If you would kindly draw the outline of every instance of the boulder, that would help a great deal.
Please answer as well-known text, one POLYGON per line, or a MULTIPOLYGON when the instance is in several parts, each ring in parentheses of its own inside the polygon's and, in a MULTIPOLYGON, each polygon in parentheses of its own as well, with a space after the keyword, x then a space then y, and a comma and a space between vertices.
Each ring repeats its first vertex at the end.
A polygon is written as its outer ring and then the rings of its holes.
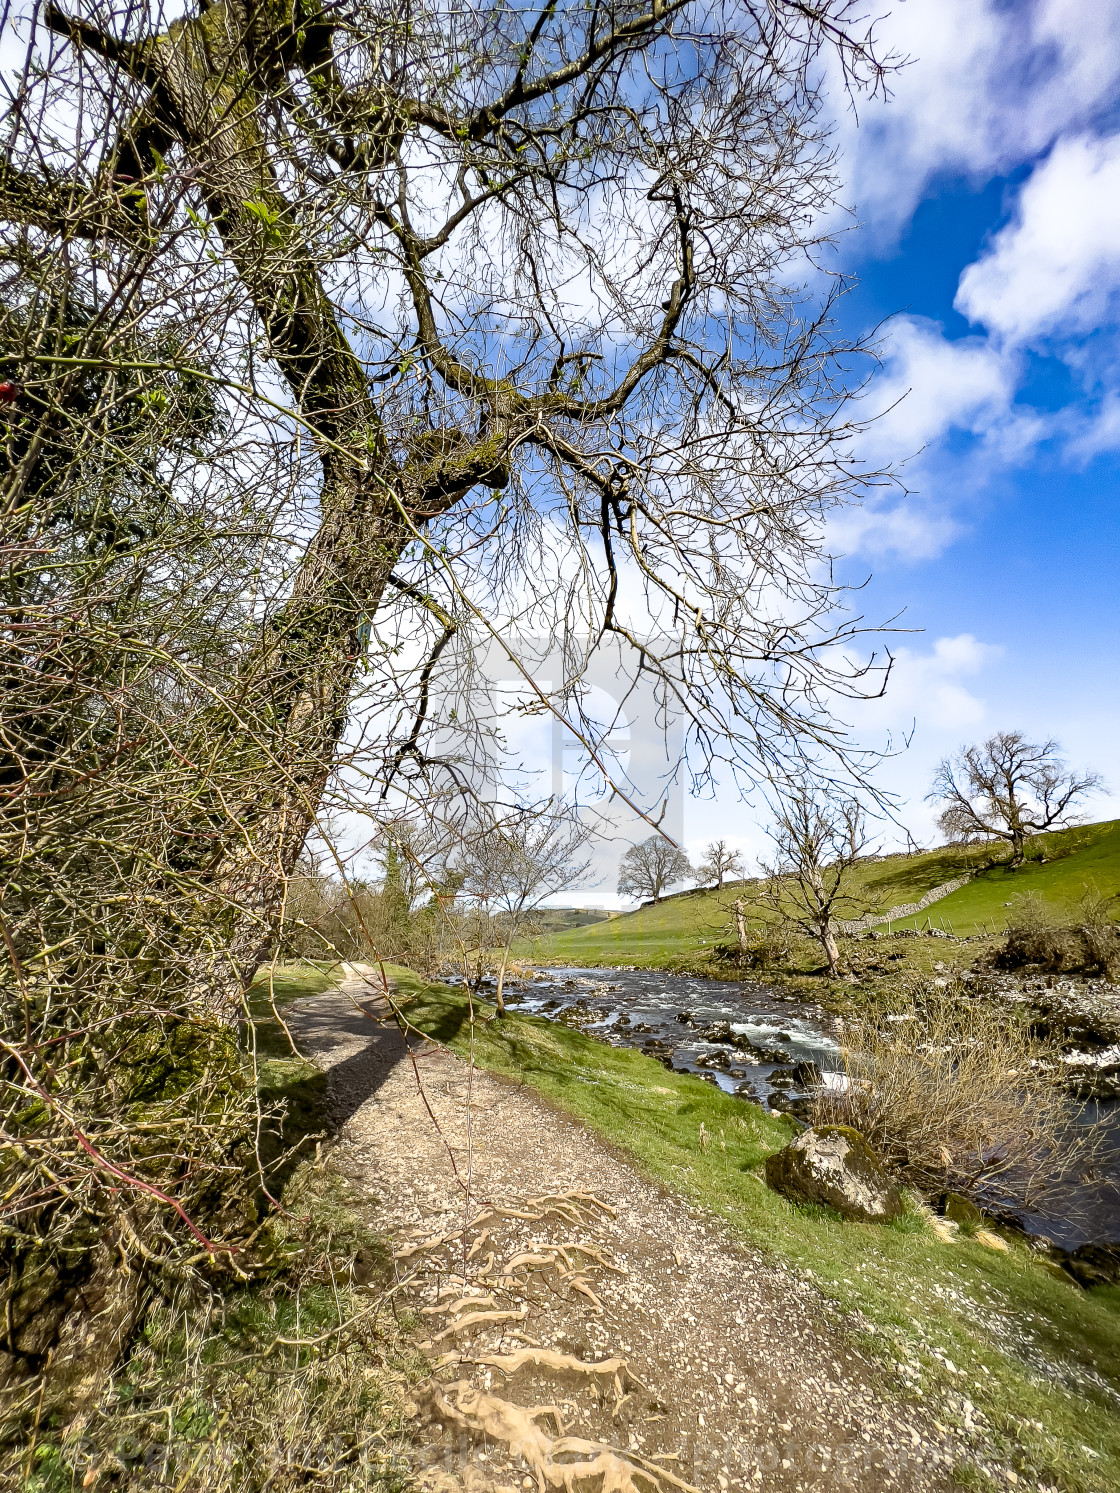
POLYGON ((703 1039, 712 1042, 726 1042, 732 1039, 733 1034, 730 1023, 726 1020, 711 1024, 700 1033, 703 1039))
POLYGON ((730 1066, 730 1055, 724 1048, 701 1054, 695 1060, 695 1065, 700 1068, 715 1068, 727 1071, 730 1066))
POLYGON ((805 1088, 816 1088, 822 1086, 822 1074, 819 1066, 815 1061, 805 1060, 797 1063, 792 1070, 794 1081, 798 1086, 805 1088))
POLYGON ((1084 1244, 1071 1253, 1067 1253, 1062 1261, 1067 1271, 1085 1288, 1120 1284, 1120 1242, 1109 1242, 1084 1244))
POLYGON ((847 1126, 829 1125, 805 1130, 787 1147, 767 1158, 765 1165, 766 1185, 794 1202, 825 1204, 850 1219, 864 1221, 888 1221, 903 1212, 902 1196, 867 1140, 857 1131, 847 1126))
POLYGON ((791 1056, 790 1052, 779 1047, 754 1042, 744 1036, 736 1036, 734 1044, 744 1056, 745 1060, 763 1063, 789 1063, 791 1056))

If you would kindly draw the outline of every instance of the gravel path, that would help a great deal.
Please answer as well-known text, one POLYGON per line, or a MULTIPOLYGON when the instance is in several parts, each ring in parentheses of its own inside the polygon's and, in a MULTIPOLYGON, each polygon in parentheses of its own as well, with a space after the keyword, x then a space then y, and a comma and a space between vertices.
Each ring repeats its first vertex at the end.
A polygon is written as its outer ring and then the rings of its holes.
POLYGON ((292 1025, 305 1051, 328 1071, 329 1099, 339 1136, 333 1162, 366 1196, 373 1225, 394 1239, 399 1271, 414 1271, 407 1293, 436 1373, 413 1407, 420 1482, 437 1491, 565 1487, 568 1493, 672 1493, 672 1489, 939 1489, 954 1486, 950 1471, 968 1456, 952 1435, 890 1385, 848 1339, 826 1302, 807 1283, 739 1244, 721 1223, 639 1175, 622 1156, 527 1089, 478 1072, 429 1043, 408 1049, 359 969, 351 967, 342 991, 306 999, 290 1008, 292 1025))

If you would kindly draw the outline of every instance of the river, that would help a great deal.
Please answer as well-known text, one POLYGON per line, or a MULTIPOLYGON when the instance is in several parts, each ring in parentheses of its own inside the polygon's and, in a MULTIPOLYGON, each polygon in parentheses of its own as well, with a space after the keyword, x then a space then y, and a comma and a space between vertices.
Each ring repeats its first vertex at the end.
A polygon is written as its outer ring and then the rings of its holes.
MULTIPOLYGON (((713 980, 652 970, 568 967, 547 969, 506 983, 506 1001, 512 1008, 577 1027, 602 1041, 641 1049, 679 1071, 686 1071, 770 1109, 790 1112, 813 1084, 841 1084, 843 1019, 761 983, 713 980)), ((1016 1221, 1030 1234, 1045 1237, 1066 1251, 1091 1242, 1120 1244, 1120 1102, 1109 1101, 1083 1106, 1079 1121, 1104 1125, 1113 1152, 1092 1178, 1067 1178, 1031 1211, 1015 1210, 1016 1221)))

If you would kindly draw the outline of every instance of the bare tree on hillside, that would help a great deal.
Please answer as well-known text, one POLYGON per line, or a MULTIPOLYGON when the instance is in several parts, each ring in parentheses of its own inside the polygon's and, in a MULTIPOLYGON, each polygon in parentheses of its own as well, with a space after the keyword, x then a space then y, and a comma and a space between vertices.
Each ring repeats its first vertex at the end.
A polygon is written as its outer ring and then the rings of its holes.
POLYGON ((776 916, 821 944, 831 977, 840 970, 837 925, 841 912, 852 909, 852 869, 867 846, 865 810, 856 800, 806 779, 787 785, 775 805, 775 820, 769 832, 777 851, 773 862, 762 867, 769 881, 762 898, 776 916))
POLYGON ((714 882, 717 890, 721 890, 725 879, 737 875, 741 877, 745 871, 742 853, 731 848, 725 840, 719 839, 708 844, 704 852, 704 858, 697 869, 697 878, 702 883, 714 882))
POLYGON ((999 732, 980 745, 965 746, 954 758, 943 759, 938 765, 929 799, 945 805, 937 823, 948 840, 1000 839, 1012 845, 1011 865, 1023 863, 1026 836, 1075 822, 1076 806, 1087 794, 1103 785, 1097 773, 1071 771, 1061 756, 1059 743, 1053 739, 1031 744, 1021 732, 999 732))
POLYGON ((619 867, 618 891, 621 896, 648 899, 659 902, 662 894, 667 888, 694 877, 695 873, 684 852, 663 836, 655 835, 627 849, 621 859, 619 867))

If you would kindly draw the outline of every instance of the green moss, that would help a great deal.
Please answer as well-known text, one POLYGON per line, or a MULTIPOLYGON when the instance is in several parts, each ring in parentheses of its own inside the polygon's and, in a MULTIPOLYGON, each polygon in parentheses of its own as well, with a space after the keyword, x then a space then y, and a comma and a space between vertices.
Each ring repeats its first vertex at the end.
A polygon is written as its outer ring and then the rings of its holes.
POLYGON ((114 1079, 123 1085, 123 1103, 144 1107, 174 1101, 204 1081, 227 1088, 244 1088, 250 1079, 237 1043, 235 1031, 224 1024, 189 1020, 172 1020, 159 1023, 121 1023, 114 1032, 114 1079))

